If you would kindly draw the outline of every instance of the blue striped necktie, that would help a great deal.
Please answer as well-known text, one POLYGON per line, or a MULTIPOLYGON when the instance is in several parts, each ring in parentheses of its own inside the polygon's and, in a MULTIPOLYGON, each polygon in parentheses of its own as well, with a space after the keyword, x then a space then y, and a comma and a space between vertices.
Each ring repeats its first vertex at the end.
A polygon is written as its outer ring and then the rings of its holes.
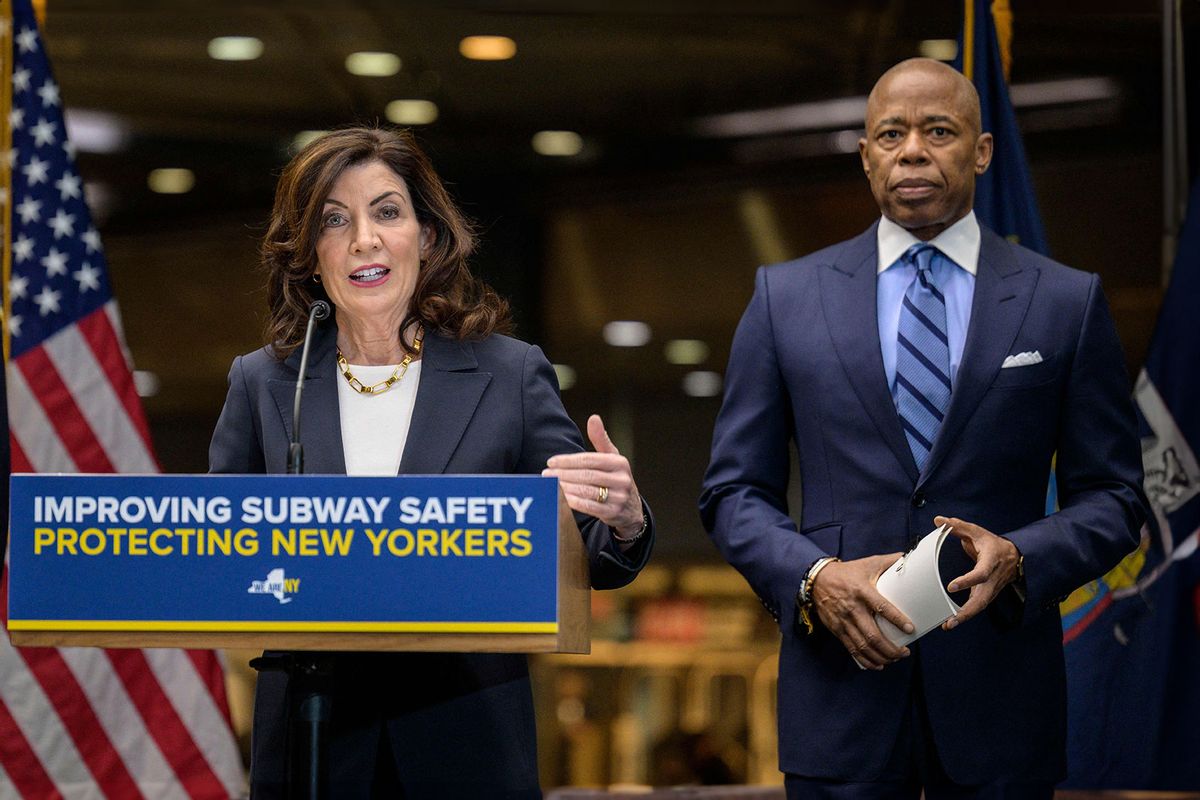
POLYGON ((903 300, 898 329, 895 400, 904 431, 918 468, 923 470, 949 404, 951 388, 945 297, 933 280, 932 266, 936 258, 945 258, 936 248, 927 244, 915 244, 902 255, 903 262, 916 266, 917 273, 908 288, 903 300))

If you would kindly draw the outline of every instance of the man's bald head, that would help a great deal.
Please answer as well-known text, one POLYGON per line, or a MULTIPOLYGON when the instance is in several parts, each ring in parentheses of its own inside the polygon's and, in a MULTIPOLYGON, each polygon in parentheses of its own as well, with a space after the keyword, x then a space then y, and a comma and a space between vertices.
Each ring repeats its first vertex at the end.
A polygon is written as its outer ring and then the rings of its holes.
POLYGON ((867 126, 870 127, 873 111, 878 109, 879 99, 885 96, 892 82, 916 71, 947 82, 953 87, 951 90, 956 102, 962 103, 961 112, 965 120, 973 126, 973 132, 978 136, 982 131, 981 109, 979 96, 974 84, 961 73, 943 62, 928 58, 917 57, 900 62, 889 69, 878 79, 868 97, 867 108, 867 126))

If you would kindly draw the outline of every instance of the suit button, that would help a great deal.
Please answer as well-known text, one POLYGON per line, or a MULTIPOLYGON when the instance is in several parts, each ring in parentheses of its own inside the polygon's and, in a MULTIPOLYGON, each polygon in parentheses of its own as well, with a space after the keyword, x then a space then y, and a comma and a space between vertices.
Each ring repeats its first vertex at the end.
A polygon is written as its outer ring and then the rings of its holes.
POLYGON ((921 492, 917 492, 912 496, 911 501, 912 505, 917 508, 923 508, 927 502, 927 498, 925 494, 921 492))

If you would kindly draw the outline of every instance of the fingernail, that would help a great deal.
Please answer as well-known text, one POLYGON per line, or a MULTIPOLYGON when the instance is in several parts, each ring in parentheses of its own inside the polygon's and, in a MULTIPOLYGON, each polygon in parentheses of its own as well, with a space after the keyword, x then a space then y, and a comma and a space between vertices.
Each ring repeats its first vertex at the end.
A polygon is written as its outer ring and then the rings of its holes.
POLYGON ((957 619, 953 618, 947 621, 946 626, 947 630, 953 629, 957 624, 957 619))
POLYGON ((906 623, 903 627, 904 632, 910 634, 914 631, 914 627, 912 623, 906 623))
POLYGON ((958 590, 958 584, 955 582, 951 582, 948 586, 948 591, 953 592, 958 590))
POLYGON ((902 653, 902 657, 909 657, 910 653, 910 651, 906 648, 904 648, 902 653))

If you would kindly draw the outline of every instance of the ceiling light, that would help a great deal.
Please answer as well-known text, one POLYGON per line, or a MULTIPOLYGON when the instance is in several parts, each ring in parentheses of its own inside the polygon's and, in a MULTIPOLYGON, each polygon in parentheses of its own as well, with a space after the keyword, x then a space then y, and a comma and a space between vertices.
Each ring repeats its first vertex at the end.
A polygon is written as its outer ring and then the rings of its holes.
POLYGON ((573 387, 576 382, 576 370, 568 365, 564 364, 552 364, 553 368, 556 374, 559 385, 560 391, 565 391, 573 387))
POLYGON ((827 139, 829 147, 835 152, 842 153, 857 153, 859 148, 859 140, 865 136, 865 130, 842 130, 829 134, 827 139))
POLYGON ((722 387, 722 378, 719 373, 710 371, 694 371, 688 373, 684 376, 682 385, 684 393, 692 397, 714 397, 720 394, 722 387))
POLYGON ((511 59, 516 54, 516 44, 514 40, 505 36, 478 35, 465 37, 460 41, 459 48, 460 54, 469 59, 476 60, 494 61, 511 59))
POLYGON ((646 323, 638 321, 614 321, 605 324, 602 332, 605 343, 615 347, 637 347, 645 345, 651 339, 651 329, 646 323))
POLYGON ((866 109, 866 95, 829 100, 803 103, 773 108, 713 115, 699 119, 694 126, 699 135, 715 137, 735 137, 831 128, 841 128, 862 124, 866 109))
POLYGON ((372 51, 359 51, 346 56, 345 65, 348 72, 355 75, 377 77, 388 77, 397 74, 401 69, 402 63, 400 58, 393 53, 372 51))
POLYGON ((159 393, 161 382, 157 374, 153 372, 141 370, 134 370, 133 375, 135 390, 139 397, 152 397, 159 393))
POLYGON ((536 152, 544 156, 561 157, 568 157, 577 155, 583 150, 583 138, 577 133, 572 131, 558 130, 545 130, 537 133, 531 138, 531 145, 536 152))
MULTIPOLYGON (((720 138, 747 137, 815 130, 858 127, 864 123, 867 96, 855 96, 830 100, 802 103, 771 108, 711 115, 699 119, 693 124, 697 135, 720 138)), ((1013 84, 1008 88, 1013 107, 1022 108, 1116 100, 1121 92, 1117 82, 1107 76, 1060 79, 1033 83, 1013 84)))
POLYGON ((248 36, 222 36, 210 40, 208 44, 208 53, 210 57, 217 60, 234 61, 254 60, 261 56, 264 48, 262 41, 257 38, 248 36))
POLYGON ((958 56, 958 42, 953 39, 927 39, 920 42, 918 46, 919 55, 923 57, 947 62, 952 61, 958 56))
POLYGON ((403 99, 389 102, 385 109, 385 115, 391 122, 401 125, 421 125, 433 123, 438 118, 438 108, 433 102, 426 100, 403 99))
POLYGON ((87 181, 84 185, 84 197, 95 225, 102 227, 117 207, 118 197, 111 185, 97 181, 87 181))
POLYGON ((160 168, 151 171, 148 176, 147 182, 150 189, 156 193, 169 194, 181 194, 190 191, 195 185, 194 173, 190 169, 182 168, 160 168))
POLYGON ((1119 87, 1115 81, 1106 77, 1094 77, 1090 78, 1072 78, 1020 84, 1014 84, 1008 88, 1011 101, 1015 107, 1029 107, 1113 100, 1119 95, 1119 87))
POLYGON ((700 340, 692 339, 674 339, 668 341, 664 348, 664 354, 667 361, 672 364, 681 365, 694 365, 702 363, 706 360, 709 354, 709 349, 706 343, 700 340))
POLYGON ((291 145, 293 151, 297 152, 312 142, 329 132, 326 130, 303 130, 294 135, 291 145))
POLYGON ((127 149, 130 137, 129 127, 123 118, 111 113, 86 109, 67 109, 64 114, 67 137, 78 152, 103 153, 113 153, 127 149))

